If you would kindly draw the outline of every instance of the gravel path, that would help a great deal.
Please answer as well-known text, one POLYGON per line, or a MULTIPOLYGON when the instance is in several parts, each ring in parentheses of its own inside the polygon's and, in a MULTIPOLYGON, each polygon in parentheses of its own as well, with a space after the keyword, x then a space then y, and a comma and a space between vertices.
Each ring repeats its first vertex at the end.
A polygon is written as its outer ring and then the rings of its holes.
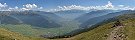
POLYGON ((125 38, 125 36, 122 30, 122 28, 125 26, 117 26, 109 35, 107 39, 108 40, 124 40, 125 38))

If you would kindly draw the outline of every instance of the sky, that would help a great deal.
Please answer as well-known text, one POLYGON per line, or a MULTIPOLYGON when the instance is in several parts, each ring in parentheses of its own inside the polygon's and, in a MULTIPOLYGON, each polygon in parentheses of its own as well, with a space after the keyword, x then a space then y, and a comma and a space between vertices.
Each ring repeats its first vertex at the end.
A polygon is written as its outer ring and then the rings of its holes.
POLYGON ((109 5, 109 1, 111 5, 114 6, 126 6, 123 8, 127 7, 130 8, 131 6, 131 8, 135 7, 135 0, 0 0, 0 6, 1 8, 0 9, 3 10, 53 10, 51 11, 58 10, 62 10, 77 9, 83 9, 83 6, 85 8, 86 7, 90 7, 89 10, 92 6, 93 8, 93 6, 96 8, 98 7, 95 7, 96 6, 98 6, 99 9, 103 7, 104 6, 109 5))

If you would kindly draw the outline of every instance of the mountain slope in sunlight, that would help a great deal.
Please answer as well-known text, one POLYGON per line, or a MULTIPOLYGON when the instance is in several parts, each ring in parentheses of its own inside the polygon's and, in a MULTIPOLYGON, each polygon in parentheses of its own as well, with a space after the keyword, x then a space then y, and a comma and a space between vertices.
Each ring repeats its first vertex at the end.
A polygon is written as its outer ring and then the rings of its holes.
POLYGON ((26 37, 20 34, 9 31, 4 29, 0 28, 0 40, 33 40, 29 37, 26 37))
POLYGON ((114 29, 116 28, 112 28, 110 27, 114 27, 113 26, 115 22, 115 21, 120 20, 120 21, 123 25, 124 26, 125 26, 122 31, 126 36, 126 38, 124 39, 130 40, 134 40, 135 38, 134 39, 135 35, 135 31, 134 33, 135 27, 134 23, 135 25, 135 14, 126 14, 122 15, 112 18, 112 20, 110 19, 105 21, 109 21, 107 22, 103 22, 101 26, 100 24, 97 28, 94 28, 94 29, 87 32, 82 33, 73 37, 70 37, 74 39, 72 40, 106 40, 109 35, 110 32, 114 29))

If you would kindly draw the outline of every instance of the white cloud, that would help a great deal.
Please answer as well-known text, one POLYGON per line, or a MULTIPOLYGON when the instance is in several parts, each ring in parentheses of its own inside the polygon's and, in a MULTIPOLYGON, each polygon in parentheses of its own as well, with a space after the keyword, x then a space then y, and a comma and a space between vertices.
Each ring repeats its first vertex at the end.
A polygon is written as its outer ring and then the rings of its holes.
POLYGON ((109 0, 107 5, 104 6, 108 8, 113 8, 114 7, 110 1, 109 0))
POLYGON ((43 9, 43 7, 39 7, 38 9, 43 9))
POLYGON ((108 4, 101 6, 83 6, 77 5, 65 6, 58 6, 58 8, 57 9, 53 9, 47 10, 51 12, 54 11, 52 12, 56 11, 67 10, 77 9, 75 10, 101 10, 105 9, 118 10, 135 10, 135 7, 133 7, 122 5, 115 5, 114 7, 113 2, 112 4, 109 0, 108 3, 108 4))
POLYGON ((22 9, 17 6, 13 7, 15 8, 10 7, 6 10, 10 11, 22 11, 20 10, 22 9))
POLYGON ((43 7, 39 7, 35 4, 26 4, 25 6, 24 4, 22 8, 20 8, 16 6, 13 8, 9 8, 9 10, 17 11, 21 11, 30 10, 39 10, 43 9, 43 7))
POLYGON ((25 10, 30 10, 38 8, 37 7, 37 5, 35 4, 27 4, 22 6, 25 7, 21 9, 25 10))
POLYGON ((5 10, 9 9, 7 4, 5 2, 4 4, 0 3, 0 11, 7 11, 5 10))
POLYGON ((15 5, 15 9, 18 9, 17 5, 16 7, 15 5))
POLYGON ((124 5, 117 5, 120 7, 124 7, 124 5))
POLYGON ((4 4, 0 3, 0 8, 7 7, 8 6, 5 2, 4 4))
POLYGON ((43 9, 43 7, 39 7, 35 4, 31 4, 21 5, 24 7, 20 8, 18 6, 12 7, 8 6, 5 2, 4 4, 0 3, 0 11, 18 11, 31 10, 38 10, 43 9))
POLYGON ((93 10, 94 9, 99 10, 106 9, 110 9, 114 8, 114 7, 110 1, 108 1, 108 4, 103 6, 83 6, 77 5, 65 6, 58 6, 58 9, 52 9, 48 11, 57 11, 66 10, 70 10, 74 9, 79 10, 93 10))

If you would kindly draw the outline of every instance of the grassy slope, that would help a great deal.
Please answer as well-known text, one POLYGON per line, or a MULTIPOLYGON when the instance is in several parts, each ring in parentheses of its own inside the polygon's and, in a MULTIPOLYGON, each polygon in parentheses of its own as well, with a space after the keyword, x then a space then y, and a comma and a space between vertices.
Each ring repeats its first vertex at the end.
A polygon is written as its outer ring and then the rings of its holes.
MULTIPOLYGON (((113 26, 113 22, 103 25, 100 26, 90 31, 83 33, 82 33, 78 35, 73 37, 74 39, 72 40, 106 40, 107 36, 104 35, 109 34, 109 32, 110 32, 115 28, 110 28, 113 26)), ((130 40, 134 40, 135 38, 135 24, 134 26, 135 22, 135 17, 134 19, 135 15, 133 14, 129 15, 126 15, 122 16, 124 15, 117 17, 120 21, 121 19, 121 21, 124 25, 125 27, 123 29, 124 32, 127 36, 127 38, 125 39, 130 40), (133 18, 132 19, 132 17, 133 17, 133 18)))
POLYGON ((10 31, 8 31, 4 29, 0 28, 0 40, 10 40, 17 39, 26 40, 24 39, 28 40, 30 39, 22 36, 22 35, 15 33, 14 33, 10 31))
POLYGON ((18 33, 12 32, 2 28, 0 28, 0 40, 16 40, 14 39, 21 40, 47 40, 44 38, 39 38, 31 37, 27 37, 18 33))
POLYGON ((74 40, 105 40, 106 39, 105 35, 111 32, 114 28, 110 28, 112 27, 112 23, 108 23, 110 24, 106 24, 98 27, 92 30, 78 35, 74 37, 74 40))
POLYGON ((124 32, 127 36, 127 38, 125 39, 130 40, 135 40, 135 19, 130 19, 132 20, 128 20, 124 22, 125 24, 124 32))

